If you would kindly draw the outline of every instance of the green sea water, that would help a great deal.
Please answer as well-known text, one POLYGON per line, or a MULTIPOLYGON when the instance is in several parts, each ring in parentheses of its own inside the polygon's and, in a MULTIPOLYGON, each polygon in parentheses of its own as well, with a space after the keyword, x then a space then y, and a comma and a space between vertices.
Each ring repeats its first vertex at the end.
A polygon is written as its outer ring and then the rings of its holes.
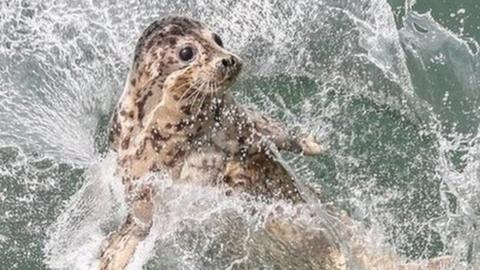
MULTIPOLYGON (((473 0, 387 1, 379 0, 303 1, 291 2, 255 0, 247 1, 94 1, 88 2, 7 0, 0 3, 0 269, 92 269, 101 239, 120 221, 124 212, 117 179, 112 176, 114 156, 107 151, 106 136, 110 114, 122 90, 136 38, 151 21, 167 14, 186 14, 206 22, 221 34, 227 47, 240 54, 247 64, 244 72, 232 90, 239 101, 251 105, 284 121, 292 132, 311 132, 328 145, 331 151, 325 156, 309 158, 285 154, 284 159, 295 172, 300 182, 344 210, 366 230, 365 237, 376 245, 388 245, 407 261, 450 255, 456 259, 454 269, 480 269, 480 46, 480 2, 473 0)), ((190 197, 177 196, 169 202, 178 208, 174 213, 175 226, 163 228, 169 234, 152 236, 136 265, 149 269, 225 269, 239 260, 233 269, 274 269, 280 265, 297 265, 298 254, 287 254, 280 263, 264 255, 252 256, 247 248, 232 248, 231 243, 246 241, 261 221, 244 217, 242 206, 226 201, 211 201, 208 210, 190 211, 185 202, 210 199, 207 193, 192 191, 190 197), (235 232, 221 231, 222 223, 238 226, 235 232)))

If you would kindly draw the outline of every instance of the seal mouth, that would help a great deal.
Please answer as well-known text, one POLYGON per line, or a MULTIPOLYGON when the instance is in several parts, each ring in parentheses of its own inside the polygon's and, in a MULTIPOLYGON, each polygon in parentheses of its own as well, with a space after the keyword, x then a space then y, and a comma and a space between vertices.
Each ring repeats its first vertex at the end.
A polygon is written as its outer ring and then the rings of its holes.
MULTIPOLYGON (((242 69, 242 64, 241 60, 237 57, 232 55, 228 59, 222 58, 216 61, 215 64, 210 66, 211 68, 200 73, 198 77, 190 84, 186 92, 200 92, 208 97, 212 98, 220 96, 223 93, 234 83, 242 69)), ((192 93, 184 93, 188 96, 192 93)))
POLYGON ((174 97, 181 105, 180 106, 194 107, 209 103, 216 98, 221 98, 228 89, 236 80, 241 71, 243 64, 240 58, 228 52, 219 54, 211 61, 197 69, 196 66, 189 66, 174 75, 175 87, 172 87, 176 93, 174 97))
POLYGON ((215 98, 219 96, 223 93, 226 88, 223 83, 219 82, 216 80, 210 80, 211 76, 202 76, 185 86, 182 94, 179 100, 181 104, 186 105, 195 105, 198 103, 202 104, 215 98))

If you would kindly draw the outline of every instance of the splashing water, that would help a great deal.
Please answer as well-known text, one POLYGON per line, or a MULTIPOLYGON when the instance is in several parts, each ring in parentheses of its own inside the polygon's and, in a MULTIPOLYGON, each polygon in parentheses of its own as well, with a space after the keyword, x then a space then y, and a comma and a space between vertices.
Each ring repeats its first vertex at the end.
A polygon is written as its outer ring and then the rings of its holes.
MULTIPOLYGON (((348 212, 364 230, 364 237, 375 249, 390 245, 402 258, 414 260, 449 254, 455 257, 456 269, 475 269, 480 267, 480 184, 480 47, 474 39, 464 40, 442 27, 428 14, 417 14, 408 6, 399 31, 389 4, 383 0, 267 1, 200 0, 151 3, 119 1, 24 1, 8 0, 0 3, 0 207, 0 260, 6 269, 93 269, 102 238, 121 222, 126 213, 120 179, 114 177, 115 155, 107 153, 105 134, 112 109, 122 91, 136 39, 150 22, 168 14, 189 15, 207 23, 222 36, 227 46, 243 57, 248 66, 232 90, 240 102, 250 104, 283 120, 292 130, 315 133, 330 145, 330 153, 325 157, 309 158, 286 154, 283 158, 295 172, 300 183, 348 212)), ((226 198, 213 189, 174 185, 172 180, 156 175, 166 207, 158 210, 154 228, 135 256, 130 268, 165 269, 222 269, 291 267, 312 268, 301 254, 268 237, 263 228, 265 219, 276 206, 241 198, 226 198), (281 256, 272 251, 283 249, 281 256)), ((312 209, 319 214, 316 218, 300 216, 295 220, 312 230, 332 230, 315 198, 311 198, 312 209)), ((292 207, 279 202, 286 210, 292 207)))

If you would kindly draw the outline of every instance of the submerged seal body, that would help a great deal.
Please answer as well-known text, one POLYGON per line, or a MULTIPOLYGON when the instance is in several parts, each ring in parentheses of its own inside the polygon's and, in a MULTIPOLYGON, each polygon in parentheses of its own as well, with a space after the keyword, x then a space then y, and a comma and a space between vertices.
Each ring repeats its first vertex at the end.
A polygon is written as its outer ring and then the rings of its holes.
MULTIPOLYGON (((124 184, 129 211, 126 221, 114 232, 108 236, 100 253, 98 269, 125 269, 140 242, 147 236, 152 225, 155 207, 154 203, 155 187, 144 180, 149 173, 160 171, 168 174, 175 181, 193 182, 202 185, 223 186, 228 193, 246 192, 267 199, 283 199, 299 205, 304 200, 295 186, 294 179, 276 158, 270 149, 274 148, 311 155, 323 152, 324 148, 315 142, 312 136, 291 137, 283 125, 269 117, 240 106, 236 103, 228 89, 234 82, 242 67, 242 59, 225 49, 219 36, 211 31, 202 23, 185 17, 167 17, 151 24, 142 34, 136 45, 133 61, 123 93, 113 115, 110 136, 111 147, 118 153, 118 174, 124 184)), ((302 234, 299 228, 291 227, 289 222, 270 220, 267 228, 282 241, 295 242, 302 248, 313 250, 317 257, 311 260, 318 263, 319 269, 345 269, 344 258, 337 245, 331 243, 317 231, 315 236, 302 234)), ((363 255, 366 262, 369 256, 363 255)))

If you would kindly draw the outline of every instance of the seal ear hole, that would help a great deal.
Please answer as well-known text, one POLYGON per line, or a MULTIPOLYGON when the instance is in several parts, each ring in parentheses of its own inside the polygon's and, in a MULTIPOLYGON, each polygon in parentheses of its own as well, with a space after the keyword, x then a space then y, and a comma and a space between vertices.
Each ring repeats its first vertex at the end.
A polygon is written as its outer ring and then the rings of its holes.
POLYGON ((195 51, 193 47, 188 46, 183 48, 179 51, 179 58, 183 61, 189 61, 193 59, 195 55, 195 51))
POLYGON ((216 43, 221 47, 223 48, 223 42, 221 38, 216 34, 213 34, 213 38, 216 43))

